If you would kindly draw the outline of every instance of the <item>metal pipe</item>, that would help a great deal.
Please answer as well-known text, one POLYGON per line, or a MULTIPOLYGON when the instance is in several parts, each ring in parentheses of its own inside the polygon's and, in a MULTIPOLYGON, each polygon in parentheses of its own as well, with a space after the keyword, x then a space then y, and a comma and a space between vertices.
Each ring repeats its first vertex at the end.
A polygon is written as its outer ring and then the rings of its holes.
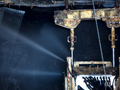
POLYGON ((111 66, 115 67, 115 49, 113 47, 112 52, 112 56, 113 64, 112 62, 113 65, 111 66))
POLYGON ((71 46, 70 51, 71 49, 71 53, 72 61, 71 59, 72 68, 74 66, 73 63, 73 56, 74 44, 74 29, 71 29, 70 32, 71 46))
POLYGON ((74 65, 73 60, 73 50, 71 50, 71 59, 72 57, 71 62, 71 66, 74 66, 73 63, 74 65))
POLYGON ((67 90, 71 90, 72 86, 72 79, 71 81, 72 76, 71 76, 70 72, 72 72, 71 63, 71 57, 67 57, 68 67, 67 73, 68 85, 67 83, 68 87, 67 90))
POLYGON ((111 29, 111 42, 112 46, 111 44, 112 52, 112 62, 113 60, 112 64, 113 62, 113 67, 115 67, 115 28, 113 26, 111 29))

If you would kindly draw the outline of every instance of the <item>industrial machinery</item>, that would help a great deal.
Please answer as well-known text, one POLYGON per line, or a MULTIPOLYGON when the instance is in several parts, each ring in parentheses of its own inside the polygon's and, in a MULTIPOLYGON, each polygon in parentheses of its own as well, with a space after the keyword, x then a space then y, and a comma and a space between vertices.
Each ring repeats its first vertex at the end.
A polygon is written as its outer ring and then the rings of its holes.
POLYGON ((71 45, 70 49, 71 51, 71 56, 69 57, 67 57, 67 76, 65 76, 65 90, 118 90, 118 80, 116 76, 116 71, 117 69, 115 63, 115 41, 117 41, 117 34, 115 34, 115 28, 119 28, 120 26, 120 10, 118 2, 118 0, 115 0, 115 8, 109 8, 99 9, 95 9, 94 1, 92 0, 93 8, 93 9, 72 10, 71 11, 68 7, 68 1, 66 0, 65 3, 66 9, 64 10, 58 11, 54 11, 54 14, 55 24, 61 26, 65 28, 70 29, 70 36, 67 37, 67 41, 72 44, 71 45), (101 62, 95 61, 88 61, 90 62, 83 61, 75 62, 73 59, 74 44, 77 37, 75 36, 74 35, 74 29, 80 24, 81 20, 95 20, 96 24, 97 31, 99 44, 101 53, 101 57, 102 61, 101 62), (107 27, 111 29, 111 33, 108 37, 111 42, 112 54, 112 63, 107 61, 104 61, 102 50, 101 42, 100 38, 98 25, 97 20, 101 20, 106 22, 107 27))

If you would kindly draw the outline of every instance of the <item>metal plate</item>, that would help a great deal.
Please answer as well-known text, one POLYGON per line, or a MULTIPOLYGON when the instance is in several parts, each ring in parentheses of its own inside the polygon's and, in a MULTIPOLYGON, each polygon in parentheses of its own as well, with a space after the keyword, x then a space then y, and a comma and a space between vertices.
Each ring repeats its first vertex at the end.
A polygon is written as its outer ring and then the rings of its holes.
POLYGON ((63 19, 67 18, 67 11, 66 10, 64 11, 55 11, 54 14, 54 18, 57 19, 63 19))
POLYGON ((118 9, 111 9, 106 11, 106 16, 109 17, 118 16, 119 14, 118 13, 118 9))
POLYGON ((57 19, 55 20, 55 24, 56 24, 63 27, 70 29, 72 29, 76 28, 79 23, 80 23, 80 19, 57 19))
POLYGON ((77 19, 75 18, 79 19, 80 15, 79 17, 79 11, 68 11, 67 17, 71 19, 77 19))
POLYGON ((80 18, 84 19, 87 18, 93 18, 93 11, 91 10, 84 10, 80 11, 80 18))
MULTIPOLYGON (((97 19, 102 18, 106 17, 105 16, 105 10, 103 9, 97 10, 99 9, 95 10, 96 15, 97 19)), ((95 16, 94 15, 94 17, 95 17, 95 16)))

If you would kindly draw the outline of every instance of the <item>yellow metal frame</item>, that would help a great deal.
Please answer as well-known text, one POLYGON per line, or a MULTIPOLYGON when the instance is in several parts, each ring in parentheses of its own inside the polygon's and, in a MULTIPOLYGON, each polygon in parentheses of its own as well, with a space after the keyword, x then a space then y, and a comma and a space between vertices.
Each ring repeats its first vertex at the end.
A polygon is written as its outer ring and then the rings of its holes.
POLYGON ((120 24, 117 22, 120 22, 120 8, 116 9, 117 8, 112 8, 108 9, 97 9, 96 8, 95 13, 93 9, 83 10, 70 10, 56 11, 54 12, 55 16, 55 24, 69 29, 73 29, 76 28, 78 24, 79 24, 81 20, 90 20, 95 19, 95 18, 99 20, 99 19, 103 19, 101 20, 106 21, 106 23, 109 28, 113 27, 117 28, 120 27, 120 24), (110 23, 115 22, 119 24, 115 25, 110 23))

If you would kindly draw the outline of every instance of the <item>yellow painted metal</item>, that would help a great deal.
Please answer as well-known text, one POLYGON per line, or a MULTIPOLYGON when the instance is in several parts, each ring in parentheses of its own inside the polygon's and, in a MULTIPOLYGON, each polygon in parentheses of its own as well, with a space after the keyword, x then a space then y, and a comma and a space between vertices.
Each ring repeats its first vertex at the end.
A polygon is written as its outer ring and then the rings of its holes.
POLYGON ((96 19, 99 19, 97 20, 101 19, 105 21, 106 21, 106 23, 109 28, 113 27, 117 28, 120 27, 120 23, 119 25, 120 19, 120 8, 108 8, 106 9, 97 9, 96 8, 95 13, 93 9, 90 9, 86 10, 88 9, 82 10, 70 10, 56 11, 54 12, 55 16, 55 24, 69 29, 73 29, 77 27, 81 20, 90 20, 95 19, 95 15, 96 15, 96 19))
POLYGON ((102 18, 100 19, 110 17, 115 17, 120 16, 120 8, 107 8, 103 9, 95 9, 95 12, 94 11, 93 9, 89 9, 75 10, 70 10, 56 11, 54 12, 55 18, 56 19, 61 19, 59 18, 64 19, 70 18, 71 20, 71 18, 74 19, 79 19, 83 20, 86 19, 91 20, 89 19, 95 18, 95 14, 96 12, 96 18, 102 18))
POLYGON ((115 32, 114 28, 116 28, 120 27, 120 8, 109 8, 105 9, 97 9, 94 11, 93 9, 77 10, 70 10, 56 11, 54 12, 55 16, 55 24, 66 28, 70 29, 71 46, 70 50, 74 50, 74 32, 73 28, 74 30, 79 24, 81 20, 90 20, 95 19, 95 18, 99 20, 100 19, 101 19, 106 22, 107 26, 107 27, 111 28, 111 38, 112 48, 115 48, 115 32))
POLYGON ((84 10, 80 11, 80 16, 81 20, 83 18, 92 18, 93 16, 93 10, 84 10))
POLYGON ((67 17, 70 19, 75 19, 73 18, 79 19, 79 15, 80 17, 79 12, 80 11, 75 10, 73 11, 68 11, 67 14, 68 12, 67 17))
POLYGON ((81 19, 56 19, 55 21, 55 25, 56 24, 60 26, 70 29, 73 29, 77 27, 78 24, 79 26, 80 20, 81 19))
POLYGON ((113 26, 111 29, 111 34, 109 35, 109 39, 111 42, 111 48, 113 48, 114 50, 115 46, 115 39, 116 41, 115 36, 115 28, 113 26))
MULTIPOLYGON (((75 61, 74 63, 74 67, 79 67, 80 64, 103 64, 103 62, 101 61, 92 61, 94 62, 88 61, 75 61)), ((105 66, 107 67, 111 67, 112 65, 113 64, 109 61, 104 61, 105 66)))
POLYGON ((109 9, 111 10, 107 10, 106 15, 107 16, 109 17, 118 16, 118 9, 109 9))
POLYGON ((68 69, 67 72, 67 76, 68 82, 67 83, 68 87, 67 90, 72 90, 72 77, 70 73, 71 71, 72 74, 71 61, 72 58, 71 57, 67 57, 68 65, 68 67, 70 71, 69 73, 68 69))
POLYGON ((73 76, 72 79, 72 90, 75 90, 75 82, 73 76))
MULTIPOLYGON (((105 16, 105 10, 104 9, 96 10, 98 9, 95 10, 96 16, 97 19, 101 19, 101 17, 104 18, 105 16)), ((94 15, 94 17, 95 17, 95 16, 94 15)))
POLYGON ((106 18, 106 21, 105 19, 107 26, 107 27, 112 28, 112 27, 117 28, 119 28, 120 26, 120 17, 116 16, 118 17, 112 17, 106 18))
POLYGON ((115 48, 115 30, 113 26, 111 29, 111 48, 115 48))
POLYGON ((72 29, 71 28, 70 33, 71 45, 71 46, 70 50, 74 50, 74 29, 72 29))

